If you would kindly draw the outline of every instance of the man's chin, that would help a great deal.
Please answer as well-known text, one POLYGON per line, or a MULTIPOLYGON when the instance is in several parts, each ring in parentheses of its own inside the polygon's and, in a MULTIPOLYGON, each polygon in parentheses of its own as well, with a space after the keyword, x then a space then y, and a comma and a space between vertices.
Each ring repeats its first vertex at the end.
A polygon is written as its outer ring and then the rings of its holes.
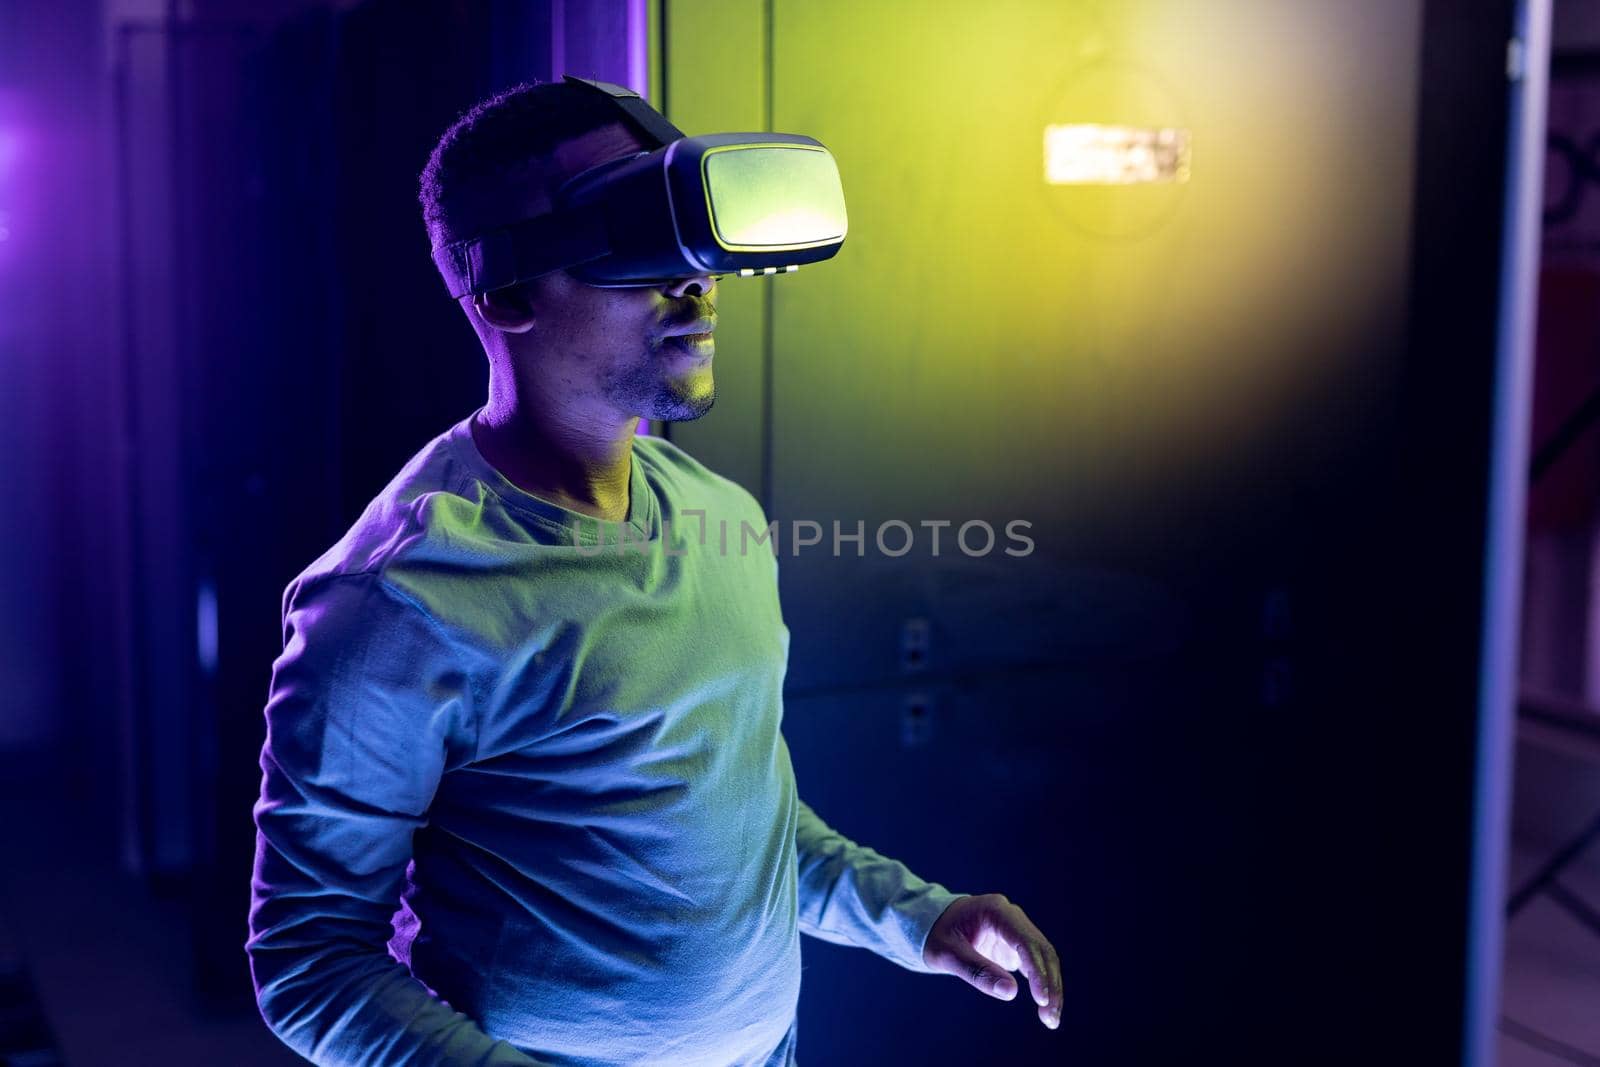
POLYGON ((668 382, 657 392, 650 405, 649 419, 674 422, 691 421, 700 418, 713 408, 716 397, 715 389, 707 374, 704 381, 668 382))
POLYGON ((714 405, 715 397, 714 393, 691 399, 674 398, 664 403, 657 404, 651 417, 653 420, 673 422, 692 421, 701 417, 710 411, 714 405))

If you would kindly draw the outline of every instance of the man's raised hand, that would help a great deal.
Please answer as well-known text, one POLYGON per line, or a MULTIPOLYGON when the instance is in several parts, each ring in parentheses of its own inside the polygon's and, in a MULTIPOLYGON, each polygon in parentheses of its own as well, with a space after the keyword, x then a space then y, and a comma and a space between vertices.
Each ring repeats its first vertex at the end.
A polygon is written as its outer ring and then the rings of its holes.
POLYGON ((1004 1001, 1015 998, 1019 987, 1010 972, 1019 970, 1027 978, 1040 1020, 1053 1030, 1059 1026, 1063 997, 1061 970, 1056 950, 1020 908, 1000 893, 960 897, 948 906, 931 929, 924 946, 923 959, 929 967, 958 976, 981 991, 1004 1001))

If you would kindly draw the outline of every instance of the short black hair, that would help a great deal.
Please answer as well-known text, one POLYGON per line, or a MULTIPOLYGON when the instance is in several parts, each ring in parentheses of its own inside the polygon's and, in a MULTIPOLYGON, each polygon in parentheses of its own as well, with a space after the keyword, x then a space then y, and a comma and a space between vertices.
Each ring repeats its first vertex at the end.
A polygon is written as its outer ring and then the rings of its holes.
POLYGON ((430 154, 419 178, 419 197, 424 221, 434 245, 472 235, 452 232, 449 208, 452 199, 463 186, 509 173, 550 156, 558 145, 591 131, 621 121, 617 109, 602 95, 564 82, 524 82, 490 96, 469 109, 444 132, 430 154))

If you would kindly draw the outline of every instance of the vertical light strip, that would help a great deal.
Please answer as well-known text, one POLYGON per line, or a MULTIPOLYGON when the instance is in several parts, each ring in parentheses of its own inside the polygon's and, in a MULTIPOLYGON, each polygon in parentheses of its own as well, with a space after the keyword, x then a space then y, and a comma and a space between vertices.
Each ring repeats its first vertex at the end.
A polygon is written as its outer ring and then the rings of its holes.
MULTIPOLYGON (((11 187, 11 180, 18 151, 17 135, 5 125, 0 125, 0 244, 9 241, 11 237, 11 220, 9 199, 5 198, 11 187)), ((5 123, 10 109, 3 106, 4 101, 0 99, 0 123, 5 123)))
POLYGON ((648 55, 650 64, 649 75, 650 84, 647 99, 657 110, 671 118, 667 96, 667 79, 666 72, 668 41, 667 12, 667 0, 647 0, 647 21, 646 28, 648 55))
POLYGON ((552 80, 559 80, 567 71, 566 24, 566 0, 551 0, 550 17, 552 80))
MULTIPOLYGON (((762 366, 761 469, 758 495, 766 517, 771 518, 775 501, 774 474, 774 349, 775 343, 774 330, 776 286, 768 284, 762 286, 762 366)), ((761 88, 764 118, 763 130, 774 131, 775 87, 774 27, 777 0, 764 0, 762 5, 763 75, 761 88)))
POLYGON ((199 666, 206 677, 215 677, 218 663, 218 609, 216 591, 213 581, 206 579, 198 585, 196 603, 196 649, 199 666))
POLYGON ((1551 0, 1520 0, 1514 30, 1521 47, 1521 70, 1509 69, 1511 105, 1507 142, 1506 183, 1487 513, 1471 862, 1466 940, 1463 1067, 1493 1067, 1496 1059, 1510 826, 1512 759, 1526 493, 1529 474, 1528 446, 1537 272, 1540 248, 1551 15, 1551 0))
MULTIPOLYGON (((635 80, 629 84, 660 112, 670 118, 666 102, 665 0, 629 0, 627 11, 627 49, 630 77, 635 80)), ((641 419, 635 432, 671 440, 671 423, 665 420, 641 419)))
POLYGON ((650 100, 652 89, 649 66, 650 37, 648 0, 628 0, 626 16, 627 87, 650 100))

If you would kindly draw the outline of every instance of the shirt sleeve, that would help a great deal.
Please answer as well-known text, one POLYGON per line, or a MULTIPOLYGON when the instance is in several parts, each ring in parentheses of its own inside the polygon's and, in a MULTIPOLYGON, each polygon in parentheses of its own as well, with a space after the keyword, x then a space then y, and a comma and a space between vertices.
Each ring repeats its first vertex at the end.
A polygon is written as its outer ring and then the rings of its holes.
POLYGON ((912 971, 934 973, 921 956, 929 931, 947 906, 961 896, 920 878, 902 864, 854 842, 827 825, 804 800, 800 800, 796 834, 798 873, 799 923, 802 932, 827 941, 866 948, 912 971))
POLYGON ((331 1067, 366 1067, 403 1063, 420 1067, 537 1067, 538 1062, 483 1031, 476 1022, 435 996, 387 951, 416 829, 422 825, 445 768, 470 758, 473 737, 470 685, 433 620, 375 573, 298 578, 284 594, 284 649, 274 664, 266 708, 267 738, 261 754, 262 788, 254 810, 257 838, 247 950, 262 1019, 285 1044, 314 1063, 331 1067))

